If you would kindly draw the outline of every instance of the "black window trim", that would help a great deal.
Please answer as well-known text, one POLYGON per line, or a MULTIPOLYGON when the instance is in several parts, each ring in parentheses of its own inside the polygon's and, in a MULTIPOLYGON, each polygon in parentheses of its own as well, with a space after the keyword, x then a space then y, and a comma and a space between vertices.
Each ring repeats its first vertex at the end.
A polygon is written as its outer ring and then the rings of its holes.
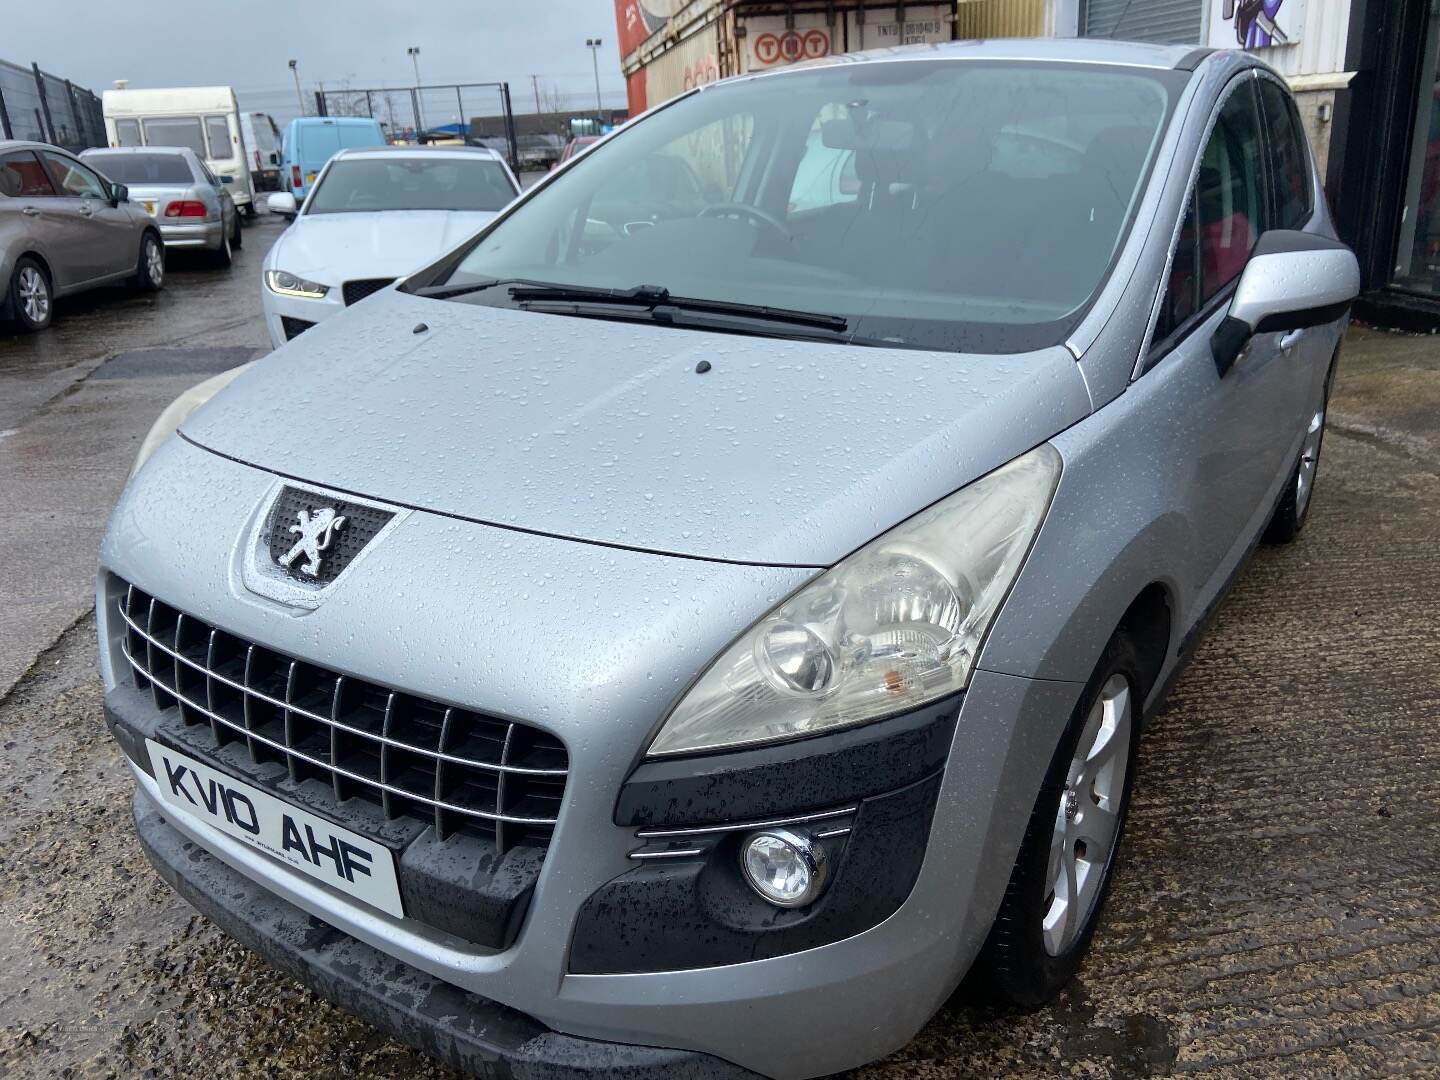
MULTIPOLYGON (((1261 77, 1263 68, 1249 66, 1234 75, 1221 89, 1212 107, 1192 162, 1185 197, 1181 202, 1173 228, 1168 254, 1159 278, 1132 383, 1158 366, 1182 342, 1214 315, 1217 309, 1231 300, 1241 275, 1237 275, 1161 340, 1154 337, 1186 216, 1196 196, 1200 165, 1222 111, 1232 95, 1261 77)), ((1257 88, 1254 94, 1254 103, 1262 139, 1267 140, 1267 146, 1261 156, 1267 211, 1273 214, 1270 204, 1273 198, 1268 181, 1268 131, 1257 88)))

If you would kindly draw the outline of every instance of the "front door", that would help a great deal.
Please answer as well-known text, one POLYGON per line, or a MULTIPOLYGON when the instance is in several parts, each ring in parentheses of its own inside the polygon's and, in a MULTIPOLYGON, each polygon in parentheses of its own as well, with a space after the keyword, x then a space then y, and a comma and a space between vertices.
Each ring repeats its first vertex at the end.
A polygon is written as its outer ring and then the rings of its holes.
POLYGON ((1256 334, 1233 366, 1221 375, 1210 353, 1210 339, 1228 308, 1236 284, 1253 247, 1274 216, 1266 180, 1266 150, 1253 73, 1231 83, 1204 151, 1172 261, 1172 268, 1154 339, 1184 394, 1176 403, 1174 447, 1187 465, 1187 501, 1193 529, 1192 568, 1202 610, 1219 591, 1266 522, 1283 479, 1292 467, 1305 429, 1301 415, 1311 395, 1308 374, 1282 346, 1282 334, 1256 334))
POLYGON ((113 276, 133 269, 138 263, 139 237, 129 211, 111 203, 109 184, 91 169, 77 160, 59 152, 42 150, 41 154, 57 192, 68 200, 74 210, 72 221, 77 236, 83 237, 83 245, 74 249, 74 257, 83 270, 86 280, 113 276))

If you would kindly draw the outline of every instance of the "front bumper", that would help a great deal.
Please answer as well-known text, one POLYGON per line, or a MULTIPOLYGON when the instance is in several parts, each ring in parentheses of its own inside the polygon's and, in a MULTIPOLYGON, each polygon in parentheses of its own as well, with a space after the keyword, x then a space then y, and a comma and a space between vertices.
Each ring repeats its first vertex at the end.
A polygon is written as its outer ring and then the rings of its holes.
POLYGON ((499 1070, 519 1080, 548 1080, 600 1076, 629 1080, 755 1077, 752 1073, 705 1054, 602 1042, 555 1033, 524 1014, 466 992, 395 959, 321 922, 241 875, 167 822, 163 808, 142 788, 135 793, 132 810, 143 850, 160 876, 212 923, 318 994, 352 1012, 384 1032, 464 1072, 491 1075, 499 1070))
POLYGON ((223 239, 223 221, 208 222, 197 224, 167 224, 162 220, 156 221, 167 249, 196 249, 217 250, 221 247, 223 239))
POLYGON ((273 348, 279 348, 305 329, 345 310, 341 287, 337 284, 331 285, 324 298, 314 299, 285 296, 273 292, 262 280, 261 288, 264 317, 273 348))
MULTIPOLYGON (((1033 796, 1080 687, 976 671, 955 722, 955 743, 940 779, 927 850, 908 897, 877 925, 826 944, 735 962, 618 972, 598 962, 579 974, 571 948, 586 900, 633 868, 646 802, 627 803, 618 826, 617 797, 634 770, 637 746, 685 677, 731 640, 750 611, 762 610, 799 585, 811 572, 685 560, 505 530, 413 510, 387 541, 368 547, 325 603, 303 614, 251 593, 244 586, 245 524, 264 508, 276 477, 173 439, 162 446, 129 484, 101 547, 100 662, 108 690, 123 677, 118 618, 105 584, 111 572, 203 621, 312 664, 465 707, 534 721, 567 742, 572 764, 557 828, 520 931, 508 948, 488 950, 352 900, 179 811, 165 810, 170 826, 266 892, 411 969, 526 1015, 550 1030, 583 1039, 693 1051, 787 1080, 830 1073, 878 1058, 906 1043, 951 993, 982 943, 1006 885, 1033 796), (584 618, 564 618, 561 582, 551 582, 549 604, 537 604, 520 587, 540 567, 564 568, 584 618), (634 622, 636 596, 677 594, 686 603, 655 606, 647 623, 634 622), (173 498, 175 490, 204 490, 206 500, 173 498)), ((153 779, 137 769, 137 782, 156 799, 153 779)))

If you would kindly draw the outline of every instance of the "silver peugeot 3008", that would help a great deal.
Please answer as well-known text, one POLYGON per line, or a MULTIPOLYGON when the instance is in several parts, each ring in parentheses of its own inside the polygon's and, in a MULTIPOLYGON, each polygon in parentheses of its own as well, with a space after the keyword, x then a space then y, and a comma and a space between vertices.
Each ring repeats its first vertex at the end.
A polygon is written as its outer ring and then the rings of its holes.
POLYGON ((264 358, 196 410, 214 384, 171 409, 152 434, 103 542, 97 604, 107 718, 136 775, 136 827, 158 871, 214 922, 334 1000, 457 1065, 520 1074, 814 1076, 874 1059, 906 1043, 966 975, 1021 1006, 1045 1001, 1076 971, 1097 925, 1135 779, 1137 735, 1256 541, 1293 539, 1309 512, 1337 347, 1359 281, 1354 255, 1337 241, 1293 101, 1274 72, 1247 55, 1081 40, 902 48, 707 85, 639 118, 548 178, 449 256, 264 358))

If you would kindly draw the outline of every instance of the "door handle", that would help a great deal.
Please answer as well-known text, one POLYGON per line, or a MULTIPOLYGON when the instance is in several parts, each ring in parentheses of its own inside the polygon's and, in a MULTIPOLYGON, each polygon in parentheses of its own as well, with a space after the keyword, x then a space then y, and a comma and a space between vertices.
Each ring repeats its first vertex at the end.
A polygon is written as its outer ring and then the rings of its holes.
POLYGON ((26 216, 35 217, 40 216, 41 211, 33 206, 27 206, 22 209, 22 213, 26 216))
POLYGON ((1292 330, 1286 333, 1280 338, 1279 347, 1282 355, 1288 356, 1292 354, 1296 345, 1299 343, 1304 333, 1304 328, 1292 330))

